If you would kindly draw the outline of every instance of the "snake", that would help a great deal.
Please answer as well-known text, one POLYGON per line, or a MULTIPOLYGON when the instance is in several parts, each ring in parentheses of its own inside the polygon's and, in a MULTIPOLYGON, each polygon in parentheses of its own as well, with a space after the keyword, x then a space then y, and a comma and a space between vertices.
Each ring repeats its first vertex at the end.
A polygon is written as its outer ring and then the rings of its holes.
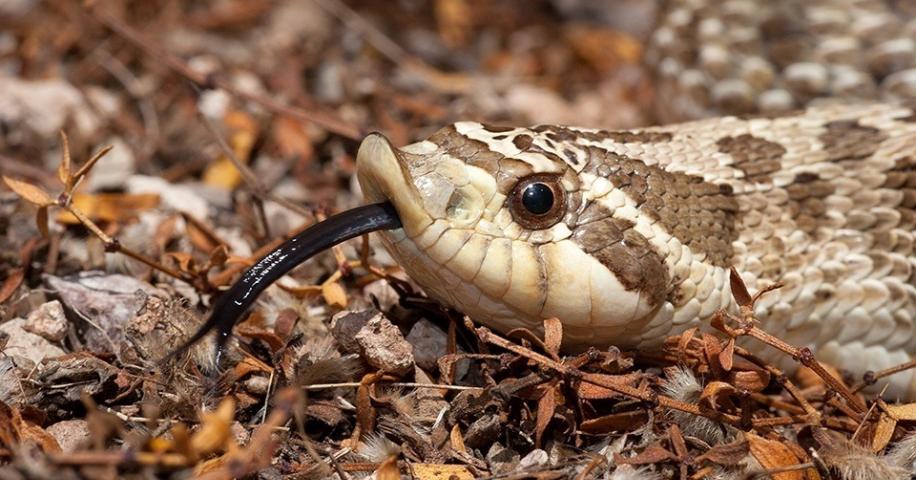
MULTIPOLYGON (((850 90, 852 97, 828 92, 792 80, 796 63, 816 64, 805 57, 780 66, 762 46, 742 50, 743 65, 770 65, 769 82, 742 80, 747 68, 704 73, 714 53, 687 55, 670 40, 677 29, 720 34, 724 21, 700 20, 705 2, 674 2, 653 38, 650 58, 660 68, 660 91, 674 92, 665 114, 688 121, 635 129, 611 130, 555 125, 520 127, 463 121, 448 125, 423 140, 398 148, 379 132, 366 136, 356 154, 357 178, 367 205, 337 214, 300 233, 258 261, 216 301, 211 316, 177 353, 214 330, 222 347, 236 322, 268 285, 311 256, 347 239, 376 231, 393 258, 430 298, 502 333, 521 327, 540 332, 545 319, 558 318, 563 325, 563 346, 568 352, 613 346, 641 351, 659 348, 667 337, 707 324, 717 312, 738 310, 729 275, 734 268, 752 294, 781 283, 754 303, 754 312, 765 330, 790 344, 812 348, 819 360, 858 375, 909 361, 916 352, 916 258, 913 254, 916 219, 916 111, 907 99, 887 96, 903 87, 894 72, 869 73, 873 91, 850 90), (689 96, 699 77, 722 87, 706 97, 689 96), (722 91, 762 98, 762 103, 742 102, 722 91)), ((916 378, 910 370, 888 377, 887 396, 916 399, 916 378)), ((720 11, 732 22, 743 12, 758 23, 736 29, 747 41, 748 31, 767 32, 760 14, 725 1, 720 11)), ((766 8, 781 15, 802 2, 783 0, 766 8)), ((831 20, 825 6, 844 2, 814 2, 814 18, 831 20)))

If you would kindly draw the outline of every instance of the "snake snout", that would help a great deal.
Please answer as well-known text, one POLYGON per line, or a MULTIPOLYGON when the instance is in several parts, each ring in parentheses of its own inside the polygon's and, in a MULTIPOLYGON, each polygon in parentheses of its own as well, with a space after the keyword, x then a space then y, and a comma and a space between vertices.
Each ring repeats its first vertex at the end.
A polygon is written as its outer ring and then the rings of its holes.
POLYGON ((403 153, 394 148, 386 137, 379 133, 372 133, 367 136, 360 146, 357 155, 357 177, 364 196, 367 202, 380 202, 387 201, 393 204, 400 217, 405 230, 409 233, 421 231, 433 221, 423 207, 421 196, 411 178, 409 169, 403 153))

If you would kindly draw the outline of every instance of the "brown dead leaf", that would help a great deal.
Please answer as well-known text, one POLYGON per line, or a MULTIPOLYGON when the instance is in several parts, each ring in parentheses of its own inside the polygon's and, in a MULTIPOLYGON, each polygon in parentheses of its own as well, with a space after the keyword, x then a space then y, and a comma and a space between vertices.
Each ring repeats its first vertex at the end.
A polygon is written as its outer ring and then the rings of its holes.
POLYGON ((341 286, 339 282, 334 281, 330 282, 326 282, 321 285, 321 292, 324 299, 327 304, 333 306, 337 306, 341 308, 346 308, 348 301, 345 289, 341 286))
POLYGON ((410 468, 413 474, 413 477, 419 480, 473 480, 475 477, 469 469, 463 465, 439 464, 429 464, 411 463, 410 468))
POLYGON ((896 405, 887 405, 887 413, 891 415, 898 420, 912 421, 916 419, 916 403, 908 403, 910 404, 896 405))
POLYGON ((536 417, 535 440, 536 448, 540 448, 542 436, 553 416, 557 405, 557 392, 554 383, 547 386, 546 391, 538 401, 536 417))
POLYGON ((753 302, 753 297, 750 295, 744 282, 737 270, 733 267, 730 271, 730 285, 732 294, 739 306, 751 306, 753 302))
POLYGON ((656 442, 648 446, 641 452, 635 456, 626 458, 615 452, 614 458, 616 464, 643 465, 654 464, 666 461, 676 460, 676 456, 656 442))
POLYGON ((49 194, 39 187, 27 182, 21 181, 6 176, 2 176, 3 180, 10 189, 26 201, 40 207, 45 207, 53 205, 56 203, 49 194))
POLYGON ((11 407, 0 401, 0 446, 10 449, 17 448, 24 444, 35 445, 47 453, 58 453, 62 450, 56 439, 39 426, 23 418, 19 409, 11 407))
POLYGON ((715 410, 720 398, 737 393, 737 390, 731 385, 727 383, 719 381, 714 381, 707 384, 700 396, 700 402, 706 402, 708 407, 715 410))
MULTIPOLYGON (((102 193, 98 194, 73 194, 71 205, 95 221, 122 222, 136 218, 140 212, 159 206, 160 198, 158 194, 115 194, 102 193)), ((81 223, 77 218, 68 212, 62 211, 56 216, 59 222, 73 225, 81 223)))
POLYGON ((0 303, 4 303, 18 288, 21 284, 25 275, 25 268, 16 268, 12 270, 4 281, 2 287, 0 287, 0 303))
POLYGON ((543 321, 545 331, 544 338, 544 345, 547 352, 549 354, 555 359, 559 359, 559 353, 561 345, 563 333, 562 324, 558 318, 553 317, 543 321))
MULTIPOLYGON (((789 447, 781 442, 767 439, 751 433, 747 433, 746 437, 751 455, 765 468, 769 470, 779 469, 792 466, 801 463, 789 447)), ((816 471, 812 469, 802 470, 782 472, 772 474, 773 480, 805 480, 812 477, 806 476, 806 472, 812 472, 816 476, 816 471)))
POLYGON ((298 158, 300 163, 310 161, 314 154, 314 147, 311 140, 302 122, 287 116, 280 116, 275 121, 272 130, 273 140, 276 144, 281 156, 285 158, 298 158))
POLYGON ((721 465, 731 466, 736 465, 742 462, 749 452, 749 443, 744 439, 729 443, 716 445, 695 460, 698 462, 709 461, 721 465))
POLYGON ((648 421, 648 412, 644 410, 635 410, 633 411, 621 412, 583 421, 578 428, 585 433, 600 435, 615 432, 621 432, 634 430, 648 421))
POLYGON ((382 462, 374 473, 375 478, 379 480, 399 480, 401 478, 397 462, 399 456, 395 455, 391 455, 386 460, 382 462))
POLYGON ((235 413, 235 400, 231 397, 227 397, 221 401, 216 410, 211 412, 200 412, 201 422, 200 429, 191 436, 191 448, 198 455, 204 455, 226 449, 228 445, 233 439, 230 429, 235 413))
POLYGON ((468 453, 463 439, 463 435, 458 424, 457 424, 452 427, 450 434, 450 441, 452 449, 463 454, 467 455, 468 453))
POLYGON ((733 368, 734 358, 735 338, 729 338, 724 348, 718 357, 719 363, 722 367, 724 371, 729 372, 733 368))
POLYGON ((886 447, 890 441, 894 433, 897 423, 897 418, 886 412, 881 412, 875 427, 871 448, 874 453, 878 453, 886 447))
POLYGON ((752 392, 759 392, 768 386, 771 378, 769 372, 762 370, 744 370, 742 371, 733 371, 731 377, 731 382, 737 389, 752 392))
MULTIPOLYGON (((227 113, 224 122, 230 131, 228 140, 229 146, 237 160, 244 164, 248 163, 259 132, 258 124, 251 116, 244 112, 236 110, 227 113)), ((210 186, 232 190, 239 186, 243 179, 242 175, 231 160, 226 155, 222 155, 207 167, 202 177, 203 183, 210 186)))

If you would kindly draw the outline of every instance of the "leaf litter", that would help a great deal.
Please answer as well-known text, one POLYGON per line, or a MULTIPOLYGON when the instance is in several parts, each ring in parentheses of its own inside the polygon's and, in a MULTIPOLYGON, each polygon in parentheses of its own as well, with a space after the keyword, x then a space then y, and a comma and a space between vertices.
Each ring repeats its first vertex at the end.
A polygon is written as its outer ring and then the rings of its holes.
POLYGON ((355 140, 377 128, 403 144, 460 118, 524 124, 546 122, 626 127, 647 123, 652 81, 639 72, 643 13, 620 5, 618 13, 634 17, 614 28, 579 21, 572 2, 535 2, 527 9, 492 0, 440 0, 395 11, 361 1, 269 2, 68 2, 53 0, 0 15, 0 82, 15 86, 0 93, 1 103, 19 106, 2 114, 0 216, 4 236, 0 308, 0 474, 5 478, 135 478, 157 476, 217 478, 605 478, 614 479, 703 478, 847 479, 910 478, 916 461, 916 405, 881 400, 882 379, 914 365, 908 364, 853 379, 817 361, 815 352, 783 342, 754 319, 752 298, 734 272, 731 287, 742 310, 718 315, 708 328, 687 330, 654 353, 622 351, 612 346, 564 356, 562 323, 550 318, 538 332, 521 329, 501 335, 428 301, 373 238, 351 241, 309 262, 271 288, 237 329, 228 354, 217 361, 208 341, 166 365, 157 362, 197 328, 218 292, 265 251, 328 214, 360 203, 353 183, 355 140), (131 151, 117 182, 91 182, 92 175, 105 174, 108 143, 131 151), (802 366, 797 376, 776 365, 802 366))

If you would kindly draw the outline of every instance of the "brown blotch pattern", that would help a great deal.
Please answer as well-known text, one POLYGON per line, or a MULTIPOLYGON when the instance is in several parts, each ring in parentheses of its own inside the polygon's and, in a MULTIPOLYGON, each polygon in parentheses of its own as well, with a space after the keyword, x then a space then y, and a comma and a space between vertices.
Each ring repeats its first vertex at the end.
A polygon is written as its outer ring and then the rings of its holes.
POLYGON ((630 220, 613 218, 611 212, 593 201, 579 217, 579 221, 573 229, 573 240, 587 253, 591 255, 612 272, 625 288, 641 292, 647 296, 652 305, 659 305, 667 296, 669 288, 668 272, 663 259, 646 238, 633 229, 634 224, 630 220))
POLYGON ((642 131, 608 131, 604 130, 596 131, 579 131, 560 126, 552 125, 540 125, 532 128, 533 131, 546 134, 547 138, 553 141, 560 142, 569 142, 574 141, 579 138, 595 142, 601 142, 609 139, 618 143, 653 143, 666 142, 672 140, 673 136, 670 132, 642 131))
POLYGON ((641 161, 596 148, 591 148, 589 165, 585 168, 598 175, 607 177, 612 184, 633 199, 640 211, 656 221, 670 234, 689 247, 694 254, 705 254, 706 261, 713 265, 726 267, 731 266, 733 251, 732 243, 738 238, 737 224, 738 204, 730 186, 706 182, 701 178, 681 173, 668 172, 656 166, 650 166, 641 161))
POLYGON ((720 152, 730 155, 734 160, 734 167, 742 171, 745 175, 746 180, 757 183, 770 181, 770 175, 781 168, 781 160, 786 151, 782 145, 748 134, 720 138, 716 143, 720 152))
POLYGON ((482 124, 483 129, 489 132, 494 133, 501 133, 511 131, 515 129, 514 127, 502 126, 486 124, 482 124))
POLYGON ((883 187, 898 190, 902 192, 902 198, 896 209, 901 215, 900 221, 897 227, 908 231, 916 230, 916 159, 910 156, 905 156, 895 160, 895 166, 887 172, 883 187))
POLYGON ((828 161, 837 161, 862 160, 872 155, 888 136, 876 128, 860 125, 856 120, 833 121, 825 125, 827 131, 821 134, 818 138, 823 144, 828 161))
POLYGON ((821 179, 816 173, 808 172, 801 172, 795 176, 792 183, 784 187, 789 198, 787 208, 794 220, 798 229, 812 235, 818 227, 831 221, 827 214, 827 207, 824 199, 835 192, 835 185, 829 181, 821 179))

